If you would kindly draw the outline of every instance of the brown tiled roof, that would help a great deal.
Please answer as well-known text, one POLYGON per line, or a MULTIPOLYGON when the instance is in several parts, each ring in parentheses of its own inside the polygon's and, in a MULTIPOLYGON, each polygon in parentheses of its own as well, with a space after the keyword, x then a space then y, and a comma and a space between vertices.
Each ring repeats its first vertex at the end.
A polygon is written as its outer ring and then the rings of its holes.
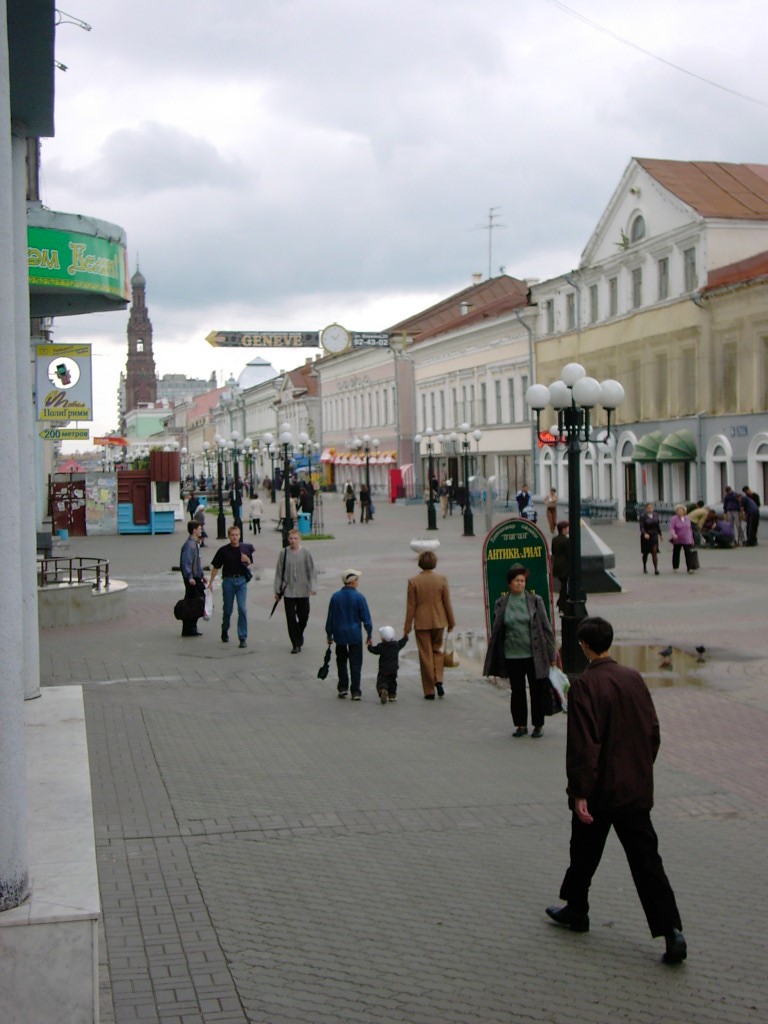
POLYGON ((729 286, 752 283, 768 277, 768 251, 764 251, 753 256, 713 270, 708 273, 707 284, 701 291, 705 294, 729 286))
POLYGON ((188 416, 194 420, 205 415, 217 404, 220 395, 226 388, 220 387, 196 396, 191 401, 188 416))
POLYGON ((768 166, 757 164, 742 164, 711 162, 694 162, 636 158, 638 164, 667 189, 692 207, 703 217, 733 219, 768 220, 768 166))
POLYGON ((310 397, 316 397, 319 392, 318 386, 319 380, 317 372, 312 361, 310 359, 300 366, 287 372, 293 388, 306 390, 310 397))
POLYGON ((406 333, 416 342, 465 326, 495 317, 528 304, 528 284, 505 274, 473 285, 406 319, 388 328, 387 333, 394 335, 406 333), (467 303, 467 313, 462 315, 461 305, 467 303))

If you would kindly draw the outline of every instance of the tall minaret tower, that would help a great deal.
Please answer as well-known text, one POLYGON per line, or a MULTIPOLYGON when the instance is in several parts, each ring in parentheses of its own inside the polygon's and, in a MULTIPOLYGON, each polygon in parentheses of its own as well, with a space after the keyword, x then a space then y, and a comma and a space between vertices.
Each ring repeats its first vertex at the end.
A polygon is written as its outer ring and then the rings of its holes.
POLYGON ((125 402, 122 414, 137 408, 139 404, 155 402, 157 397, 157 379, 152 344, 152 326, 148 314, 145 297, 146 282, 137 265, 137 270, 131 279, 132 299, 127 330, 128 342, 128 352, 125 377, 125 402))

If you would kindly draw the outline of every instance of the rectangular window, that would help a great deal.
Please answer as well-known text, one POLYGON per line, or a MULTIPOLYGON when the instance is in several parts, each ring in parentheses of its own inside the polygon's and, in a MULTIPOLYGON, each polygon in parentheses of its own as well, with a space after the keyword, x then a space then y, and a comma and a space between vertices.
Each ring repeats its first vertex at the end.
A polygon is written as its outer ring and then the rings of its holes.
POLYGON ((596 284, 591 285, 589 290, 590 310, 590 322, 594 324, 599 320, 599 308, 598 304, 599 300, 598 285, 596 284))
POLYGON ((509 418, 509 422, 512 423, 516 422, 515 384, 515 379, 511 376, 508 380, 508 396, 509 408, 508 412, 509 418))
POLYGON ((642 304, 642 268, 639 267, 632 270, 632 307, 635 309, 639 308, 642 304))
POLYGON ((484 424, 488 423, 487 393, 487 384, 483 381, 480 386, 481 390, 481 413, 480 422, 484 424))
POLYGON ((618 280, 616 277, 609 279, 609 316, 612 317, 618 315, 618 280))
POLYGON ((422 393, 421 398, 421 431, 425 430, 428 425, 427 416, 427 397, 425 393, 422 393))
POLYGON ((738 361, 737 357, 738 347, 734 341, 722 344, 722 413, 735 413, 738 409, 738 393, 737 370, 738 361))
POLYGON ((663 300, 669 297, 669 258, 663 258, 658 260, 658 299, 663 300))
POLYGON ((431 419, 429 425, 434 429, 436 426, 436 412, 435 397, 435 393, 433 390, 430 394, 430 405, 431 419))
POLYGON ((550 299, 545 303, 546 309, 546 334, 553 334, 555 329, 554 320, 554 302, 550 299))
POLYGON ((522 374, 520 378, 521 385, 522 407, 522 418, 524 419, 528 414, 528 407, 526 401, 526 395, 529 385, 529 376, 526 374, 522 374))
POLYGON ((457 426, 459 421, 458 416, 458 392, 456 387, 452 387, 452 425, 457 426))
POLYGON ((440 428, 445 429, 447 425, 446 412, 445 392, 442 388, 439 393, 440 399, 440 428))
POLYGON ((574 329, 576 317, 575 316, 575 294, 571 292, 566 295, 566 327, 570 330, 574 329))
POLYGON ((388 406, 388 393, 386 388, 382 393, 383 403, 383 418, 382 422, 385 426, 389 421, 388 406))
POLYGON ((689 248, 683 252, 684 268, 684 287, 686 292, 694 292, 697 286, 696 261, 696 252, 695 248, 689 248))
POLYGON ((502 404, 502 384, 500 379, 496 379, 494 382, 495 396, 495 422, 500 425, 503 421, 502 404))

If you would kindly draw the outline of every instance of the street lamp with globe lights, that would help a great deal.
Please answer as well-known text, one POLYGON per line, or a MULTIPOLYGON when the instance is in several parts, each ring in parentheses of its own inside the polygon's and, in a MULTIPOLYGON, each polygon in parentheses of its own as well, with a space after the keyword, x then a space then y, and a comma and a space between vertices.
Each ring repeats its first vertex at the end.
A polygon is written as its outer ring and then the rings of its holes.
POLYGON ((282 447, 283 463, 284 509, 282 534, 283 546, 288 548, 288 534, 293 527, 290 504, 290 488, 291 460, 293 453, 293 437, 290 424, 285 422, 280 425, 279 443, 282 447))
POLYGON ((253 468, 253 439, 248 436, 243 439, 242 446, 245 459, 245 469, 248 485, 249 496, 252 496, 254 491, 253 468))
MULTIPOLYGON (((436 511, 434 503, 434 498, 433 481, 434 475, 433 460, 434 448, 433 441, 434 431, 432 427, 427 427, 424 431, 424 438, 426 438, 426 443, 428 458, 428 488, 427 511, 427 531, 433 531, 438 529, 436 521, 436 511)), ((423 438, 421 434, 416 434, 414 439, 419 446, 423 438)))
MULTIPOLYGON (((370 466, 370 456, 372 447, 377 453, 380 442, 378 438, 371 438, 369 434, 365 434, 362 439, 364 448, 365 458, 365 464, 366 470, 365 475, 366 487, 369 497, 369 502, 371 499, 370 466)), ((367 512, 370 517, 370 504, 367 512)))
MULTIPOLYGON (((463 536, 470 537, 474 536, 473 523, 473 516, 471 504, 469 469, 469 457, 471 448, 470 433, 477 443, 479 452, 479 442, 482 437, 482 431, 476 429, 473 433, 470 424, 465 422, 458 427, 458 431, 463 435, 462 445, 464 476, 465 499, 463 519, 464 525, 463 536)), ((454 439, 453 433, 450 439, 454 439)))
POLYGON ((276 449, 274 444, 275 438, 269 431, 262 436, 262 442, 270 459, 270 499, 271 503, 276 503, 275 472, 275 461, 276 449))
POLYGON ((223 504, 223 460, 225 451, 227 444, 226 439, 219 435, 217 435, 214 440, 216 445, 217 465, 217 480, 218 502, 217 529, 217 539, 226 539, 226 526, 224 509, 223 504))
POLYGON ((534 383, 526 393, 526 402, 536 414, 536 429, 539 443, 566 451, 568 464, 568 489, 570 562, 564 615, 562 619, 562 655, 565 672, 579 672, 587 664, 578 646, 576 634, 580 621, 586 617, 586 598, 582 583, 581 548, 581 446, 591 440, 590 411, 601 405, 607 412, 607 426, 603 434, 607 440, 611 433, 611 415, 624 400, 624 387, 618 381, 610 379, 600 382, 588 376, 582 364, 570 363, 562 369, 561 378, 549 386, 534 383), (542 431, 539 424, 542 411, 550 405, 557 411, 557 426, 551 431, 542 431))
POLYGON ((232 430, 230 434, 230 441, 228 447, 231 451, 233 468, 233 488, 234 500, 233 504, 234 518, 234 525, 236 525, 242 530, 242 519, 241 515, 242 495, 239 472, 239 458, 242 450, 239 445, 242 434, 237 430, 232 430))

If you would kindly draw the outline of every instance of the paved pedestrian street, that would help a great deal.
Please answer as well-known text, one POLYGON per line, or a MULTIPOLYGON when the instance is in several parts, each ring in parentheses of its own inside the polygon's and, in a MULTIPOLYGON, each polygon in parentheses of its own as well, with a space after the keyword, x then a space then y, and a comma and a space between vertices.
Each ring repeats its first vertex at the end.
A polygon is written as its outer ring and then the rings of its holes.
MULTIPOLYGON (((128 581, 128 615, 118 622, 42 632, 43 685, 83 685, 91 763, 97 852, 103 907, 102 1022, 321 1024, 613 1024, 741 1024, 768 1019, 767 942, 759 918, 767 905, 768 773, 768 632, 766 625, 768 547, 702 553, 699 574, 672 574, 670 550, 662 550, 662 575, 642 575, 636 524, 606 524, 597 532, 615 550, 621 594, 589 595, 589 612, 610 618, 621 642, 644 646, 662 731, 654 815, 662 855, 680 906, 690 954, 684 966, 661 965, 662 940, 651 940, 622 851, 612 835, 592 889, 591 932, 578 935, 551 925, 543 909, 556 901, 568 854, 569 818, 565 795, 565 716, 548 719, 543 741, 513 740, 508 690, 481 678, 476 657, 467 658, 467 630, 483 638, 484 611, 480 556, 485 520, 475 516, 475 538, 463 538, 460 515, 439 522, 439 569, 449 577, 462 645, 460 668, 446 670, 446 699, 423 701, 413 637, 403 652, 397 703, 381 706, 373 687, 378 659, 364 657, 362 702, 336 699, 335 663, 325 682, 316 677, 325 650, 324 615, 343 568, 356 567, 377 628, 388 623, 401 636, 407 578, 417 570, 409 539, 427 534, 424 507, 378 504, 376 522, 347 528, 341 502, 327 500, 324 526, 336 539, 308 542, 320 574, 303 652, 292 656, 282 607, 269 619, 279 534, 269 531, 255 538, 257 576, 248 587, 249 648, 220 643, 221 590, 202 638, 182 640, 171 610, 183 589, 177 572, 182 523, 174 536, 72 538, 67 553, 109 556, 113 577, 128 581), (655 651, 671 643, 674 667, 660 669, 655 651), (705 664, 690 658, 696 645, 706 645, 705 664)), ((206 565, 218 544, 212 537, 203 553, 206 565)))

